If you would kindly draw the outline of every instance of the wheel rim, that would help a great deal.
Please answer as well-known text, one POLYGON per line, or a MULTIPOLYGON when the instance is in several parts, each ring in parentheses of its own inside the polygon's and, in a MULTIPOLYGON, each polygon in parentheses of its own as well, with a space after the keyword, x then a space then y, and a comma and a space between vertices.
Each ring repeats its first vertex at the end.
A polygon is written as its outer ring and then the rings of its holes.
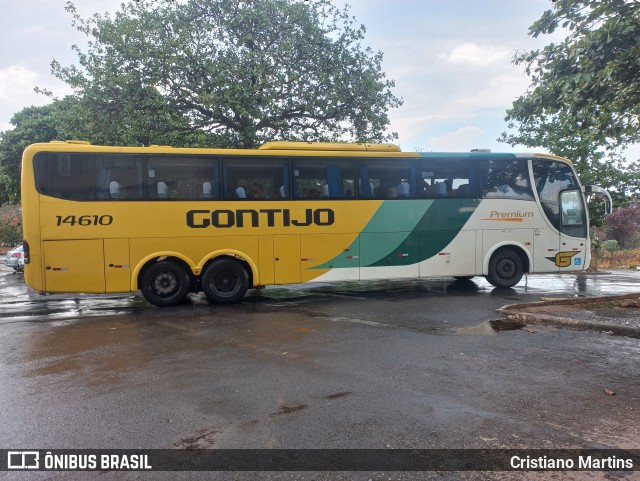
POLYGON ((496 267, 496 272, 499 277, 503 279, 508 279, 512 278, 515 274, 516 270, 516 266, 512 259, 508 258, 502 258, 497 262, 496 267))
POLYGON ((155 276, 152 281, 152 286, 154 290, 157 295, 164 298, 169 297, 177 292, 179 288, 179 281, 175 274, 171 272, 167 271, 162 271, 155 276))
POLYGON ((227 296, 231 295, 235 293, 239 287, 240 283, 239 277, 233 272, 225 269, 218 272, 213 276, 212 283, 213 290, 220 294, 220 295, 227 296))

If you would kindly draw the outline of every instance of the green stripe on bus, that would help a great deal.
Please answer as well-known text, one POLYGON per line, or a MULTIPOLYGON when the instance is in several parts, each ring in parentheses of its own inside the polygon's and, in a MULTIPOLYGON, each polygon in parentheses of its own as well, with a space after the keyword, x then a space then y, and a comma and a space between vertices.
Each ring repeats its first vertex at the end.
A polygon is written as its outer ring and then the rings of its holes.
POLYGON ((353 267, 353 260, 346 259, 355 252, 359 252, 360 261, 359 266, 369 265, 383 257, 396 246, 400 245, 421 220, 434 201, 414 200, 384 201, 351 245, 348 252, 342 252, 328 262, 314 267, 314 269, 353 267), (375 237, 376 241, 367 245, 365 249, 361 249, 362 240, 375 237))
POLYGON ((331 260, 313 268, 319 269, 353 267, 353 261, 346 258, 358 251, 360 267, 365 267, 415 264, 436 255, 453 240, 466 223, 479 204, 480 200, 470 199, 439 199, 437 200, 419 200, 385 201, 351 245, 348 252, 341 253, 331 260))
POLYGON ((408 265, 423 261, 436 255, 440 252, 457 236, 479 204, 480 200, 470 199, 439 199, 434 201, 432 206, 427 210, 413 231, 409 233, 401 244, 389 250, 385 256, 370 264, 360 264, 365 267, 396 265, 408 265))

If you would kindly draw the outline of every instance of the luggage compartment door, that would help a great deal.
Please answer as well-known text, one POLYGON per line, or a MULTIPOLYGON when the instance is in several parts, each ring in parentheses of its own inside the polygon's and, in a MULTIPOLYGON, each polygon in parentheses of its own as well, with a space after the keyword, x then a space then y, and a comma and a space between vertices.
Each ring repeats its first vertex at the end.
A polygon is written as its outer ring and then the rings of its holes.
POLYGON ((103 240, 78 240, 44 241, 45 288, 46 292, 72 292, 105 293, 105 274, 103 240))

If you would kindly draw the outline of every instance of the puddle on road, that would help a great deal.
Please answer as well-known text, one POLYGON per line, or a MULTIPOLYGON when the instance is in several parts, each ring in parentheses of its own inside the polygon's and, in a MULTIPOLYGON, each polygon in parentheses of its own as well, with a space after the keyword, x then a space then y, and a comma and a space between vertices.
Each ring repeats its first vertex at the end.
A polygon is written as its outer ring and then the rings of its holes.
POLYGON ((454 329, 455 335, 467 335, 488 336, 495 335, 496 333, 504 331, 519 330, 527 326, 526 324, 515 321, 505 320, 493 320, 489 321, 486 321, 478 325, 467 327, 454 329))
POLYGON ((421 325, 405 325, 394 323, 369 321, 355 318, 345 317, 315 316, 314 319, 323 320, 328 320, 334 322, 342 322, 360 324, 376 327, 403 329, 429 334, 438 335, 478 335, 487 336, 494 335, 499 332, 506 331, 519 330, 525 328, 526 324, 516 321, 502 319, 486 321, 473 326, 454 328, 440 325, 436 326, 421 325))
POLYGON ((342 391, 344 392, 340 392, 332 394, 325 396, 325 399, 329 400, 333 400, 348 396, 352 394, 352 392, 350 391, 342 391))
POLYGON ((301 412, 307 410, 309 406, 306 404, 298 404, 300 405, 290 406, 281 406, 279 411, 272 413, 271 416, 276 416, 296 413, 301 412))

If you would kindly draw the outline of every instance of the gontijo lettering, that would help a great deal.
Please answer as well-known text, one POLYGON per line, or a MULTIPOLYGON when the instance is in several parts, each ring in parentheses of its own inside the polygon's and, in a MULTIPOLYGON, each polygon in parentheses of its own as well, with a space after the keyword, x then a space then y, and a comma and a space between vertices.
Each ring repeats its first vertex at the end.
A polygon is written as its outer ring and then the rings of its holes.
POLYGON ((205 228, 210 227, 219 228, 242 227, 273 227, 277 225, 286 227, 291 226, 329 226, 334 224, 335 216, 333 209, 308 209, 301 215, 292 214, 291 209, 243 209, 229 210, 225 209, 215 210, 191 210, 186 213, 186 225, 192 228, 205 228))

